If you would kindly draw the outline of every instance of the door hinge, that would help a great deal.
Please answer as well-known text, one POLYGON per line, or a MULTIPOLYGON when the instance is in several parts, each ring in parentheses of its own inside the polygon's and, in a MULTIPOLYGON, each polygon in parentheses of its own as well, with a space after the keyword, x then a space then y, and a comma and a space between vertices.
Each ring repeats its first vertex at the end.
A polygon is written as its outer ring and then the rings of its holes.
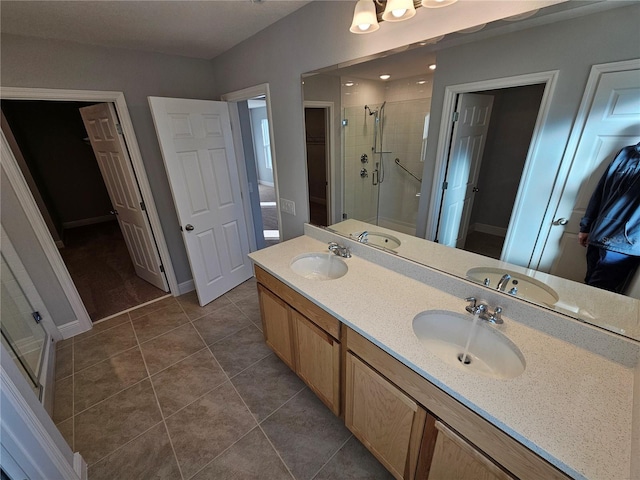
POLYGON ((121 135, 123 134, 123 130, 121 124, 117 123, 115 125, 117 133, 121 135))
POLYGON ((160 272, 164 273, 165 271, 164 267, 161 263, 161 265, 159 265, 159 268, 160 272))
POLYGON ((146 206, 143 200, 141 203, 140 201, 140 206, 143 211, 146 211, 146 206))
POLYGON ((459 118, 459 112, 455 111, 457 112, 453 112, 452 119, 453 122, 457 122, 459 118))
POLYGON ((442 189, 445 190, 448 188, 448 182, 446 181, 444 181, 442 185, 442 189))
POLYGON ((37 311, 36 311, 32 313, 32 316, 37 324, 38 324, 42 321, 42 317, 40 313, 37 311))

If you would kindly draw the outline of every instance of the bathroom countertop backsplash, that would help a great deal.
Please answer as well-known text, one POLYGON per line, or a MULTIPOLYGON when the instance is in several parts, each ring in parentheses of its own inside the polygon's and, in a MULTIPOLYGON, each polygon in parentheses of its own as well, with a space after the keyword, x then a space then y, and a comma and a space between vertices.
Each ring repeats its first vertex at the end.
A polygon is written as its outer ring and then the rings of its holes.
POLYGON ((638 421, 640 404, 634 380, 640 377, 638 364, 640 348, 638 343, 521 301, 490 292, 482 287, 380 250, 373 249, 320 228, 306 225, 304 236, 249 254, 254 262, 367 338, 400 361, 572 477, 591 479, 616 479, 633 478, 630 470, 639 468, 632 459, 632 452, 640 443, 638 421), (526 361, 525 373, 508 380, 484 377, 446 363, 427 350, 413 332, 412 321, 417 313, 433 309, 463 312, 467 296, 475 296, 492 306, 503 305, 504 324, 496 327, 520 349, 526 361), (344 277, 328 281, 309 280, 293 272, 289 266, 295 255, 311 252, 326 252, 328 241, 337 241, 350 247, 354 257, 345 259, 349 269, 344 277))

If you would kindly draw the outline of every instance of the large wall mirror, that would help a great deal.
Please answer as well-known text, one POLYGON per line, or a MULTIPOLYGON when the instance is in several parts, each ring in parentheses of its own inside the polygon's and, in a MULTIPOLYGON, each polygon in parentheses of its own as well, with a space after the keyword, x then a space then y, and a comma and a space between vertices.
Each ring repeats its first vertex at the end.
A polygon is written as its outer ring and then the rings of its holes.
MULTIPOLYGON (((536 11, 432 39, 376 56, 322 69, 303 75, 305 109, 331 105, 307 135, 307 152, 316 151, 318 138, 323 142, 322 154, 306 159, 312 163, 320 160, 325 199, 310 198, 311 210, 320 211, 318 223, 327 218, 332 230, 394 253, 640 341, 640 274, 636 275, 623 295, 585 285, 585 250, 577 241, 580 218, 603 171, 622 147, 640 143, 640 30, 636 27, 640 12, 639 2, 564 2, 536 11)), ((310 191, 317 191, 315 176, 309 173, 310 191)))

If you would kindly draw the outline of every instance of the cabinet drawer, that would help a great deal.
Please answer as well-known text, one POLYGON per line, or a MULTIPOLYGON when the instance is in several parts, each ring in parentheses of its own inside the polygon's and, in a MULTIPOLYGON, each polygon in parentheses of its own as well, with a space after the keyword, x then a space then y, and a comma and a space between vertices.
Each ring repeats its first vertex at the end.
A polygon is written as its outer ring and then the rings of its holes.
POLYGON ((335 318, 306 298, 301 295, 261 268, 256 265, 255 270, 256 280, 300 313, 336 339, 340 338, 341 323, 335 318))

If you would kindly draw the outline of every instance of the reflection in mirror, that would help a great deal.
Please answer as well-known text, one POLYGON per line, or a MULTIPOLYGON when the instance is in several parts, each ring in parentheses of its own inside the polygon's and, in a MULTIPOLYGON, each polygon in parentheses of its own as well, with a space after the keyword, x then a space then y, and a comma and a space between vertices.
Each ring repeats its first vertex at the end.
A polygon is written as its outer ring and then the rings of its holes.
POLYGON ((598 1, 565 3, 548 7, 521 21, 497 21, 472 34, 454 33, 365 63, 351 62, 344 68, 331 67, 304 76, 304 100, 326 100, 340 106, 340 134, 331 189, 338 192, 331 220, 349 219, 331 227, 363 243, 384 248, 411 259, 495 289, 502 278, 501 291, 632 338, 640 339, 640 281, 634 281, 626 297, 583 285, 586 251, 577 242, 578 223, 598 179, 619 148, 640 141, 640 42, 627 42, 624 38, 638 38, 637 24, 631 20, 640 16, 640 5, 598 1), (385 235, 399 241, 396 248, 378 244, 385 235), (607 103, 613 92, 621 92, 615 105, 607 103), (604 41, 603 35, 613 35, 621 41, 604 41), (387 81, 378 79, 383 72, 392 75, 387 81), (619 122, 605 132, 612 119, 619 122))

